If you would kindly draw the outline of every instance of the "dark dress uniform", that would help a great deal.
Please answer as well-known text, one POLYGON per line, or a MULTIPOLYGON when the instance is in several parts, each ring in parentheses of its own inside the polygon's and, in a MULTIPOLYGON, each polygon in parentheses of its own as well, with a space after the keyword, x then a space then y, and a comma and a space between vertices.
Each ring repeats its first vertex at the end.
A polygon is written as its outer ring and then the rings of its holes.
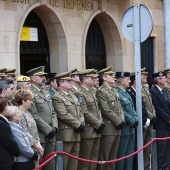
MULTIPOLYGON (((134 129, 135 122, 139 121, 138 120, 138 117, 135 111, 134 107, 133 102, 130 95, 125 90, 118 86, 117 85, 117 89, 119 96, 121 105, 123 109, 126 123, 126 125, 121 131, 121 135, 119 148, 118 152, 117 157, 118 158, 128 155, 134 152, 135 140, 135 127, 134 129)), ((129 158, 116 163, 116 170, 131 170, 133 166, 133 157, 131 157, 129 158)))

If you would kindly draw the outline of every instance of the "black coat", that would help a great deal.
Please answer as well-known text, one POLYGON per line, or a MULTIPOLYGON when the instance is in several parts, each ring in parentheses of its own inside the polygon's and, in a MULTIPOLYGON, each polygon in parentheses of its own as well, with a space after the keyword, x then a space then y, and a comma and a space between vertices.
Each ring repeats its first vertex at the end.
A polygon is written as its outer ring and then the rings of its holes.
MULTIPOLYGON (((127 91, 130 95, 132 99, 134 105, 135 111, 136 109, 136 91, 130 86, 127 90, 127 91)), ((142 120, 144 126, 145 122, 146 124, 147 118, 149 118, 148 113, 143 102, 142 103, 142 120)))
POLYGON ((1 153, 0 160, 0 168, 8 166, 12 166, 14 161, 14 156, 18 157, 20 154, 19 148, 17 144, 13 139, 12 136, 11 129, 8 123, 4 118, 0 116, 0 155, 1 153))
POLYGON ((170 121, 170 99, 167 92, 165 91, 166 98, 164 96, 160 91, 158 88, 159 87, 154 86, 156 87, 153 87, 150 91, 150 92, 152 96, 152 100, 154 107, 155 105, 156 117, 157 115, 156 123, 154 127, 155 129, 164 130, 170 129, 170 124, 169 126, 168 121, 170 121), (165 99, 167 98, 167 100, 165 99))

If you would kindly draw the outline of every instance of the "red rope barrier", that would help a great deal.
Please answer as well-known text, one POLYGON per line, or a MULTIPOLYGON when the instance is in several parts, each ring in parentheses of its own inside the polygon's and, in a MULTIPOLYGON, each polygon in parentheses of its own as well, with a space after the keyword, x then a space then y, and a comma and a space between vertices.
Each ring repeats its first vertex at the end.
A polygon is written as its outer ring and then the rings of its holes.
POLYGON ((165 140, 170 140, 170 137, 165 137, 167 138, 155 138, 150 141, 145 145, 141 148, 131 154, 128 155, 121 158, 120 158, 114 160, 102 161, 97 161, 84 159, 76 156, 74 156, 68 153, 59 151, 52 152, 48 155, 41 161, 39 166, 33 170, 37 170, 39 169, 46 164, 56 157, 58 153, 59 154, 64 155, 77 160, 84 162, 96 164, 109 164, 120 161, 124 159, 126 159, 132 156, 133 156, 138 153, 142 150, 149 146, 152 142, 156 141, 165 140))

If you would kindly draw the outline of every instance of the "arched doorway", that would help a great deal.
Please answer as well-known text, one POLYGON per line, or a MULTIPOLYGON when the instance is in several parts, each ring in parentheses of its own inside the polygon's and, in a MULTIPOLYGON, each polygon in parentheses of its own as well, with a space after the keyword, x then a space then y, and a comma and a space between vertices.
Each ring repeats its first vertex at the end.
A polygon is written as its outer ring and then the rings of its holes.
POLYGON ((33 11, 31 11, 27 17, 23 25, 23 27, 30 27, 37 28, 38 32, 38 41, 21 41, 20 44, 20 62, 21 74, 23 74, 25 75, 27 71, 35 67, 37 67, 43 65, 45 66, 47 72, 51 71, 50 70, 49 57, 49 47, 47 35, 44 27, 40 19, 37 14, 33 11))
POLYGON ((100 13, 96 12, 96 15, 93 16, 87 25, 85 37, 84 47, 85 55, 85 64, 86 68, 94 68, 98 70, 102 69, 109 66, 113 66, 113 71, 118 71, 123 70, 124 65, 123 61, 124 59, 123 54, 122 43, 119 31, 119 29, 116 22, 116 18, 112 18, 114 17, 109 13, 100 13), (97 55, 94 54, 96 53, 97 55), (97 64, 100 63, 102 64, 97 64))
POLYGON ((100 70, 106 67, 106 53, 105 44, 102 32, 98 23, 96 20, 97 19, 93 19, 91 23, 87 34, 86 45, 85 56, 86 54, 86 68, 88 69, 93 68, 97 70, 100 70))

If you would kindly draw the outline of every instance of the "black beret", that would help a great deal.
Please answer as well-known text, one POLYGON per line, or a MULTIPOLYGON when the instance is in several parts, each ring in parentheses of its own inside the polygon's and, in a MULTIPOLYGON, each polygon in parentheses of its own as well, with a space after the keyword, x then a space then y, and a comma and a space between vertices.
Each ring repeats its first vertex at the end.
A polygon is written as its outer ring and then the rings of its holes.
POLYGON ((166 76, 166 73, 162 71, 161 71, 154 73, 152 76, 153 78, 166 76))

